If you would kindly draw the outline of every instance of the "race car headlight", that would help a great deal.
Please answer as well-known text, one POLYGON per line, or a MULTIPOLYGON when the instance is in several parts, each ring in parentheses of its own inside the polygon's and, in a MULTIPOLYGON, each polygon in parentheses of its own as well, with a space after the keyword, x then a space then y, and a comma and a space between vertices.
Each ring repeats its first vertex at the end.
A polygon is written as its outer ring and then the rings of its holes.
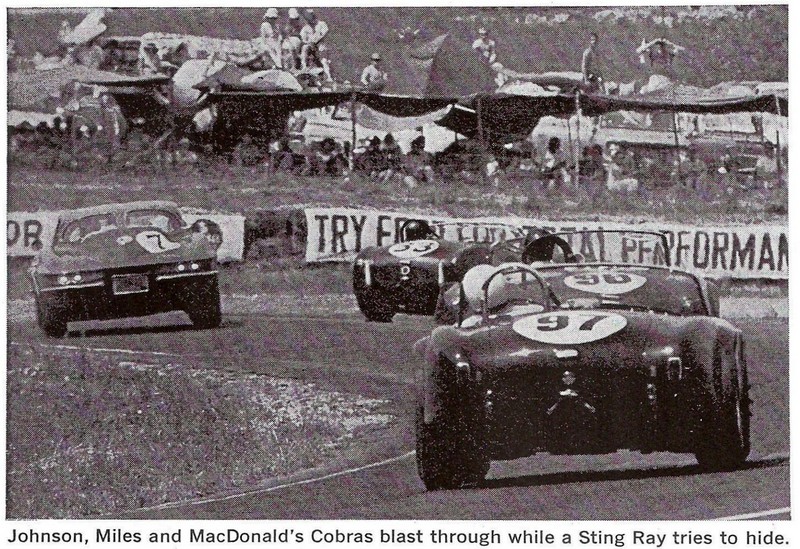
POLYGON ((65 275, 62 275, 58 277, 58 283, 62 285, 66 285, 70 283, 70 279, 69 277, 65 275))

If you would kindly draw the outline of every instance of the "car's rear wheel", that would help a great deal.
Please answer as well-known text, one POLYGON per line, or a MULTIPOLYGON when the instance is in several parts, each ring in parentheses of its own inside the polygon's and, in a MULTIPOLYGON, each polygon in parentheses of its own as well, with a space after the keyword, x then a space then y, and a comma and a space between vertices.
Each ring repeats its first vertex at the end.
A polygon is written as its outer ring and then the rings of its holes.
POLYGON ((220 297, 217 278, 215 278, 210 282, 196 287, 189 291, 184 300, 183 307, 196 329, 209 329, 219 327, 222 319, 220 297))
POLYGON ((58 338, 64 337, 67 333, 68 313, 65 307, 55 304, 46 304, 37 300, 36 307, 38 324, 45 334, 51 337, 58 338))
POLYGON ((449 407, 441 412, 433 422, 428 424, 424 420, 424 402, 420 402, 417 407, 416 420, 416 457, 418 473, 427 490, 454 489, 474 485, 483 480, 489 469, 490 463, 483 446, 482 434, 482 424, 479 420, 479 415, 470 410, 468 406, 460 407, 449 407))
POLYGON ((737 349, 725 350, 718 344, 714 348, 711 367, 711 376, 709 380, 712 384, 710 399, 703 418, 704 427, 700 430, 695 455, 698 462, 703 468, 711 470, 729 470, 737 468, 744 464, 750 452, 750 408, 749 389, 746 366, 740 344, 737 349))

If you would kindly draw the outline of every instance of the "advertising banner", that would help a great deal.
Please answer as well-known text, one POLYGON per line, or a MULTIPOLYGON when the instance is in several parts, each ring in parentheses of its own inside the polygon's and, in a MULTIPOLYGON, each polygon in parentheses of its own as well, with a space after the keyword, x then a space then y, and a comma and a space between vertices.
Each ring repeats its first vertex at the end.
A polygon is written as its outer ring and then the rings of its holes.
MULTIPOLYGON (((788 228, 780 225, 693 226, 664 222, 651 222, 640 224, 628 224, 613 222, 557 222, 528 218, 508 217, 458 218, 347 208, 307 208, 305 212, 308 231, 306 262, 352 262, 359 251, 369 246, 387 246, 398 242, 400 229, 405 221, 413 218, 435 223, 449 223, 439 236, 446 240, 494 242, 513 237, 513 231, 496 225, 504 222, 524 229, 554 232, 584 230, 657 231, 666 235, 671 266, 679 269, 697 271, 712 277, 788 279, 788 228)), ((594 234, 569 244, 589 260, 651 264, 665 264, 663 247, 644 239, 627 238, 615 244, 594 234)))

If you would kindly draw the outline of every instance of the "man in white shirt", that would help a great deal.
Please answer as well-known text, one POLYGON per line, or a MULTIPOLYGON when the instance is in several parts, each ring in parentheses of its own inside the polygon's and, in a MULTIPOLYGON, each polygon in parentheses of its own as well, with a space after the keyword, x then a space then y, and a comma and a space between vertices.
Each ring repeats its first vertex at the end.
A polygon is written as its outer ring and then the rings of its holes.
POLYGON ((328 25, 323 21, 317 18, 313 9, 306 9, 303 13, 306 23, 301 30, 300 37, 302 43, 301 52, 301 69, 306 70, 309 66, 309 61, 313 60, 316 66, 322 66, 320 52, 324 50, 323 44, 321 42, 327 34, 329 30, 328 25))
POLYGON ((361 83, 366 87, 367 91, 381 91, 385 86, 388 79, 388 75, 380 69, 381 57, 377 52, 371 55, 371 64, 363 69, 361 79, 361 83))
POLYGON ((489 64, 496 62, 496 44, 494 40, 488 37, 488 32, 485 28, 481 28, 478 30, 479 38, 474 41, 472 45, 473 49, 478 51, 489 64))

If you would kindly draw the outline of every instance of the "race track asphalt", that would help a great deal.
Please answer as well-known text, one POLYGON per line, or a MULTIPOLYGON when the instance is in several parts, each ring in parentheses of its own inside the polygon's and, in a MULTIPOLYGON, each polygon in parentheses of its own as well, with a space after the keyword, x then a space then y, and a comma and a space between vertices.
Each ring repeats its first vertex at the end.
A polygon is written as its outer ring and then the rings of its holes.
MULTIPOLYGON (((766 512, 789 507, 789 388, 788 323, 785 319, 735 320, 745 333, 753 401, 752 450, 749 464, 741 470, 722 473, 700 472, 690 455, 621 453, 604 456, 536 456, 510 462, 494 462, 486 481, 475 488, 427 493, 416 475, 410 400, 415 359, 409 351, 416 340, 430 332, 430 319, 400 316, 392 325, 367 323, 352 313, 332 317, 247 315, 227 315, 221 329, 200 331, 136 322, 113 327, 88 325, 82 335, 60 340, 45 339, 30 320, 8 323, 8 340, 10 345, 61 346, 80 347, 92 352, 138 356, 137 360, 183 363, 198 367, 236 370, 311 381, 323 387, 393 400, 398 421, 362 456, 342 456, 341 461, 315 471, 303 471, 288 479, 271 479, 240 494, 228 494, 124 514, 124 518, 225 519, 487 519, 614 520, 618 519, 681 520, 707 519, 766 512)), ((772 515, 772 519, 788 518, 788 513, 772 515)))

